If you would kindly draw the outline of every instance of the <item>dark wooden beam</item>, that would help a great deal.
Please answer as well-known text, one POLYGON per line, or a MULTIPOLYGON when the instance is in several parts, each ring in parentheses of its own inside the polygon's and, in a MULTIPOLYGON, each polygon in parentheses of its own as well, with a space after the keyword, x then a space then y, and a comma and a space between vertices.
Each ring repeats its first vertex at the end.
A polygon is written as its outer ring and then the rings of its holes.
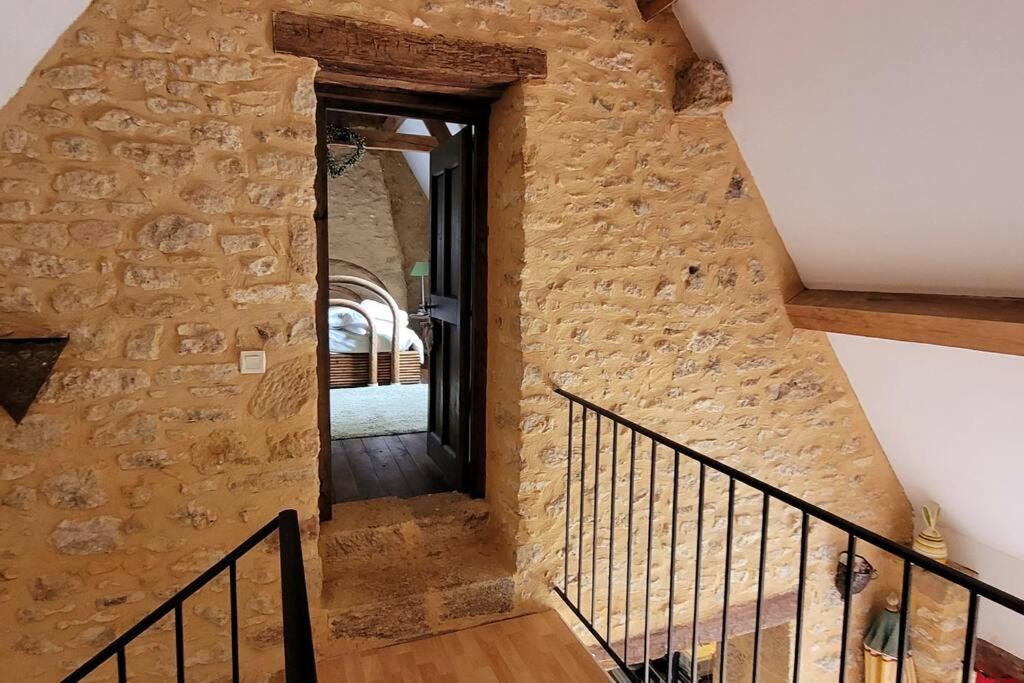
POLYGON ((423 119, 425 125, 429 133, 441 143, 452 137, 451 133, 445 122, 434 119, 423 119))
POLYGON ((920 294, 857 292, 806 289, 787 302, 786 310, 794 326, 798 328, 970 349, 1014 355, 1024 355, 1024 299, 920 294))
MULTIPOLYGON (((372 129, 355 128, 351 129, 364 138, 366 149, 381 151, 402 151, 429 152, 438 146, 438 140, 431 136, 414 135, 388 132, 372 129)), ((333 143, 331 145, 348 146, 340 143, 333 143)))
POLYGON ((301 15, 289 12, 276 12, 273 18, 274 50, 278 52, 316 59, 322 70, 335 76, 330 82, 367 87, 389 85, 403 90, 422 91, 430 85, 429 92, 441 92, 444 87, 450 95, 462 90, 471 92, 504 87, 519 80, 546 77, 546 52, 533 48, 484 43, 445 37, 403 32, 388 26, 340 17, 301 15), (355 83, 352 78, 364 80, 355 83))
MULTIPOLYGON (((761 623, 762 629, 768 629, 791 622, 796 609, 797 598, 795 590, 765 598, 762 608, 761 623)), ((727 629, 728 639, 753 632, 757 623, 756 618, 757 605, 753 600, 742 604, 730 606, 727 629)), ((722 614, 720 610, 716 613, 701 617, 698 626, 698 640, 702 643, 720 642, 722 631, 722 614)), ((645 635, 641 634, 630 637, 628 644, 623 642, 621 638, 611 643, 617 652, 626 653, 625 647, 628 645, 629 662, 637 661, 644 651, 645 635)), ((650 632, 647 644, 649 652, 657 652, 659 648, 664 650, 668 643, 668 630, 664 628, 650 632)), ((672 642, 678 644, 692 642, 692 622, 681 624, 675 624, 672 631, 672 642)), ((600 646, 594 645, 590 650, 599 661, 608 656, 600 646)))
POLYGON ((644 21, 650 21, 673 5, 674 0, 637 0, 638 8, 644 21))
POLYGON ((321 82, 315 83, 318 96, 328 101, 331 108, 351 112, 369 112, 378 114, 416 118, 435 118, 447 121, 469 124, 478 124, 489 116, 491 104, 489 100, 449 96, 432 93, 371 89, 321 82))
POLYGON ((1004 678, 1024 681, 1024 660, 1014 654, 1004 650, 980 638, 976 642, 976 650, 975 661, 976 669, 992 678, 1004 678))
POLYGON ((397 132, 406 119, 405 117, 397 116, 389 116, 384 122, 381 127, 381 130, 385 132, 397 132))

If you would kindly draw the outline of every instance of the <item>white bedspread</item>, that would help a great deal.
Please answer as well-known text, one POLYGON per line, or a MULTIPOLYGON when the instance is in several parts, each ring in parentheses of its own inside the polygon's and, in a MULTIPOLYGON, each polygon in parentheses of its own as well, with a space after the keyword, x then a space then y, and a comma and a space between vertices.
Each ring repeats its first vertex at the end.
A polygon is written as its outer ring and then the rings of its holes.
MULTIPOLYGON (((345 330, 329 329, 329 349, 331 353, 368 353, 370 349, 370 338, 368 334, 359 334, 345 330)), ((420 363, 424 363, 424 345, 418 335, 409 328, 400 330, 399 345, 399 351, 406 351, 414 350, 419 353, 420 363)), ((386 333, 378 332, 378 352, 391 352, 391 329, 389 325, 386 333)))
MULTIPOLYGON (((365 318, 354 310, 342 307, 331 307, 328 312, 329 328, 329 352, 334 353, 368 353, 370 349, 370 339, 365 318)), ((391 351, 393 322, 390 308, 380 302, 365 300, 359 303, 374 319, 379 352, 387 352, 391 351)), ((424 344, 418 335, 408 327, 408 314, 404 311, 399 311, 399 351, 407 351, 414 350, 418 352, 421 364, 424 362, 424 344)))

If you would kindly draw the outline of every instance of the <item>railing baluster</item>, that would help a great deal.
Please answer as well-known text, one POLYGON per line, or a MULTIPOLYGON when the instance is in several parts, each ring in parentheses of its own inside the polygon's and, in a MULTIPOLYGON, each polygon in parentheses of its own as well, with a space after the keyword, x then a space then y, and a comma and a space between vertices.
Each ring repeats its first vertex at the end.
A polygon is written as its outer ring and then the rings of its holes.
POLYGON ((617 457, 618 430, 620 425, 612 419, 612 453, 610 499, 609 538, 609 556, 608 563, 609 571, 607 591, 607 607, 608 611, 606 627, 606 641, 611 642, 613 599, 614 552, 616 497, 617 457))
POLYGON ((704 518, 706 467, 702 462, 699 468, 698 501, 696 537, 695 548, 695 565, 694 586, 692 640, 691 646, 690 681, 697 681, 697 659, 699 643, 699 621, 700 587, 702 564, 702 545, 704 518))
POLYGON ((853 579, 855 563, 856 536, 849 534, 848 539, 846 574, 844 588, 844 602, 840 657, 839 683, 844 683, 846 676, 847 646, 849 634, 853 592, 853 579))
POLYGON ((802 511, 799 567, 795 624, 794 650, 793 665, 793 683, 799 683, 800 677, 800 666, 802 642, 802 630, 805 598, 806 592, 806 582, 807 560, 809 533, 809 515, 802 511))
POLYGON ((759 670, 761 646, 761 632, 767 550, 768 531, 770 507, 770 497, 764 492, 762 504, 761 531, 758 576, 753 655, 752 683, 757 683, 759 679, 759 670))
MULTIPOLYGON (((565 554, 563 560, 563 587, 552 587, 632 682, 649 681, 662 675, 652 665, 652 624, 662 623, 660 612, 652 613, 654 588, 653 560, 655 540, 659 540, 659 553, 664 552, 664 537, 654 538, 657 508, 658 447, 674 452, 668 580, 667 635, 665 649, 670 678, 686 675, 680 669, 684 649, 676 642, 675 617, 679 531, 679 477, 683 456, 700 466, 694 566, 693 625, 691 633, 689 673, 697 681, 701 630, 701 591, 707 475, 708 469, 728 478, 728 498, 719 657, 716 680, 726 682, 728 672, 731 606, 731 587, 736 525, 736 488, 739 483, 762 494, 753 650, 752 681, 761 681, 768 584, 768 557, 772 499, 796 510, 801 514, 792 683, 800 683, 805 618, 808 602, 810 523, 813 518, 847 534, 845 586, 839 585, 844 600, 838 681, 847 681, 854 582, 858 544, 863 541, 904 560, 896 673, 899 683, 906 679, 912 575, 915 567, 933 573, 969 591, 970 601, 964 645, 963 680, 968 681, 972 675, 979 602, 982 598, 1024 615, 1024 600, 908 549, 898 543, 707 456, 587 400, 560 389, 556 392, 570 400, 567 441, 565 554), (631 644, 634 561, 634 523, 636 511, 637 437, 651 440, 647 529, 642 643, 631 644), (622 505, 618 502, 618 440, 621 427, 630 431, 625 587, 622 656, 612 642, 616 617, 616 514, 622 505), (583 570, 585 564, 587 495, 586 462, 589 412, 597 416, 594 431, 594 471, 592 512, 590 621, 581 613, 583 570), (598 577, 601 522, 601 465, 604 417, 612 424, 608 527, 607 577, 598 577), (578 544, 573 542, 573 440, 581 441, 578 544), (573 545, 579 545, 576 566, 578 585, 574 603, 566 594, 573 545), (596 625, 599 584, 606 582, 606 614, 603 635, 596 625), (575 436, 574 411, 582 409, 582 437, 575 436), (635 658, 642 648, 642 663, 635 658)), ((109 658, 127 643, 118 638, 102 655, 109 658)))
POLYGON ((180 602, 175 605, 174 612, 175 630, 176 665, 177 671, 177 679, 178 683, 184 683, 185 679, 184 644, 182 603, 180 602))
POLYGON ((903 683, 904 660, 906 656, 906 651, 909 609, 911 594, 911 586, 912 564, 909 560, 904 560, 903 569, 900 612, 899 617, 898 650, 896 676, 896 683, 903 683))
POLYGON ((629 663, 629 630, 631 610, 632 565, 634 506, 636 450, 636 431, 631 429, 630 452, 629 488, 629 496, 627 516, 627 551, 626 584, 625 618, 624 633, 624 650, 623 660, 629 663))
POLYGON ((644 683, 648 683, 650 679, 650 606, 651 578, 655 501, 656 467, 657 443, 652 439, 651 446, 651 462, 648 495, 649 500, 645 591, 644 636, 643 649, 644 683))
POLYGON ((283 510, 278 517, 278 527, 282 609, 282 619, 285 662, 285 683, 317 683, 315 655, 309 611, 309 605, 301 544, 301 530, 296 509, 283 510))
POLYGON ((578 535, 577 580, 577 588, 576 607, 581 608, 582 585, 584 528, 585 496, 586 452, 586 428, 588 411, 584 406, 582 416, 581 447, 580 472, 579 530, 578 535))
POLYGON ((572 465, 574 402, 569 399, 568 433, 567 438, 567 449, 566 454, 567 462, 566 485, 565 524, 564 565, 563 580, 563 593, 568 594, 568 581, 570 546, 571 504, 571 481, 572 465))
POLYGON ((599 505, 600 459, 601 431, 601 416, 597 414, 595 422, 595 447, 593 508, 592 531, 591 577, 591 623, 595 623, 597 584, 597 553, 598 531, 599 505))
POLYGON ((667 639, 667 650, 669 666, 669 680, 674 682, 673 653, 673 635, 674 617, 676 556, 677 552, 678 500, 680 452, 674 451, 672 503, 670 539, 670 552, 668 610, 667 639))
POLYGON ((239 650, 238 613, 237 578, 237 567, 234 561, 229 566, 230 606, 230 627, 232 662, 232 683, 239 683, 240 679, 239 650))
POLYGON ((725 554, 725 577, 723 589, 723 606, 719 668, 719 681, 726 681, 726 664, 728 648, 728 620, 733 536, 734 530, 735 492, 735 481, 731 476, 729 480, 727 524, 725 554))
POLYGON ((965 638, 964 653, 962 668, 962 683, 971 683, 974 670, 974 659, 978 604, 978 594, 971 590, 969 597, 965 638))
POLYGON ((286 682, 316 683, 315 659, 301 546, 301 531, 296 510, 287 508, 191 581, 62 679, 62 683, 77 683, 112 659, 117 661, 118 681, 127 681, 126 648, 136 639, 174 613, 176 680, 185 681, 184 641, 183 634, 184 615, 183 606, 186 600, 228 570, 231 582, 233 681, 238 681, 237 592, 236 562, 275 532, 279 532, 280 545, 278 552, 280 563, 285 678, 286 682))

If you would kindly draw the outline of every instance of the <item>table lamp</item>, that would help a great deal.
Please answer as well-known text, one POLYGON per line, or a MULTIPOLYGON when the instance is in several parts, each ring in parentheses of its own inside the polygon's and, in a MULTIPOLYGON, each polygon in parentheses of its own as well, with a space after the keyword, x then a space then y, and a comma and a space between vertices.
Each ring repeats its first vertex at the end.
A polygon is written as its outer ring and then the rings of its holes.
POLYGON ((430 273, 430 269, 429 262, 425 261, 420 261, 415 263, 410 273, 411 276, 420 278, 421 288, 421 305, 420 310, 421 312, 426 310, 425 292, 425 279, 430 273))

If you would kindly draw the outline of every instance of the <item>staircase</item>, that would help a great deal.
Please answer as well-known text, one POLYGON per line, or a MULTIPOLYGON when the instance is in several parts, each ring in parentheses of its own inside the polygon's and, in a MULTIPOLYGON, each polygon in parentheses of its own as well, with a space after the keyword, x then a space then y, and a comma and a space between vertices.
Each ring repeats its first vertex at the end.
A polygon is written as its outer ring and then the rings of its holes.
POLYGON ((319 650, 322 657, 381 647, 439 633, 464 629, 509 617, 515 610, 512 557, 502 552, 495 540, 486 503, 453 492, 407 499, 388 498, 335 505, 333 519, 321 526, 320 551, 324 566, 322 602, 327 618, 327 638, 319 650))

